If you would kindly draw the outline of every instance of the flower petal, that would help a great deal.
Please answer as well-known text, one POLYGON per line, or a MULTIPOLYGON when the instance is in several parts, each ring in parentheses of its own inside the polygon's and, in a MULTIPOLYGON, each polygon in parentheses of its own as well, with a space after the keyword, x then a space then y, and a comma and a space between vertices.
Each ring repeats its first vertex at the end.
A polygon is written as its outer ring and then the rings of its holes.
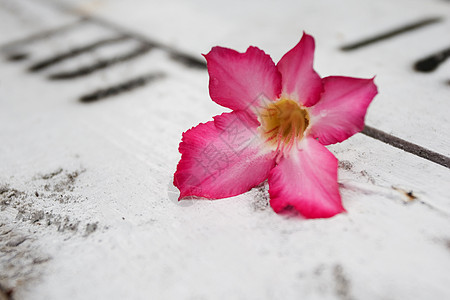
POLYGON ((311 120, 311 128, 310 133, 313 137, 318 138, 319 142, 325 145, 343 141, 364 128, 364 120, 367 109, 372 100, 377 93, 377 88, 372 79, 366 79, 336 76, 323 78, 324 90, 321 99, 318 103, 309 109, 311 120))
POLYGON ((261 50, 256 47, 249 47, 245 53, 240 53, 231 49, 220 47, 214 47, 205 57, 207 61, 207 65, 210 78, 209 89, 212 100, 221 105, 229 108, 233 110, 240 110, 253 111, 253 108, 261 105, 261 101, 272 101, 278 98, 281 90, 281 76, 271 58, 261 50))
POLYGON ((275 212, 280 212, 289 207, 293 207, 306 218, 322 218, 331 217, 345 210, 342 205, 337 182, 337 166, 338 162, 334 155, 316 140, 310 137, 302 139, 299 149, 292 151, 289 157, 283 157, 279 164, 270 172, 268 181, 269 183, 269 192, 271 199, 270 203, 275 212))
POLYGON ((275 164, 275 153, 265 148, 256 130, 260 124, 243 111, 223 114, 215 117, 213 121, 198 125, 184 133, 179 149, 182 156, 174 176, 174 184, 180 191, 180 199, 189 196, 196 196, 214 199, 234 196, 245 192, 264 181, 275 164))
POLYGON ((277 66, 282 76, 282 97, 294 100, 298 100, 300 104, 308 107, 314 105, 319 100, 322 89, 322 84, 319 75, 314 71, 313 66, 315 43, 313 37, 305 33, 304 34, 299 43, 282 57, 277 66))

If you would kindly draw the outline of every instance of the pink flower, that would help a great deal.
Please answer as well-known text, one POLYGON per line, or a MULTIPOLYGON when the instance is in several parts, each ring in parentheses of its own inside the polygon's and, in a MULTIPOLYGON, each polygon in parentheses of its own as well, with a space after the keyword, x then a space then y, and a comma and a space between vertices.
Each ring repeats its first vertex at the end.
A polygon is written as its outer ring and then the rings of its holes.
POLYGON ((365 79, 337 76, 332 76, 321 79, 312 67, 315 44, 312 36, 304 34, 299 43, 282 57, 277 65, 262 50, 250 46, 244 54, 222 47, 215 47, 205 56, 210 77, 209 87, 211 99, 215 102, 234 111, 214 117, 214 121, 200 124, 184 133, 179 149, 182 156, 174 176, 174 184, 180 191, 180 198, 194 196, 215 199, 234 196, 246 192, 268 179, 271 208, 278 213, 288 208, 296 210, 306 218, 320 218, 331 217, 345 210, 341 202, 337 179, 338 161, 325 145, 341 142, 363 129, 366 110, 377 92, 377 88, 372 79, 365 79))

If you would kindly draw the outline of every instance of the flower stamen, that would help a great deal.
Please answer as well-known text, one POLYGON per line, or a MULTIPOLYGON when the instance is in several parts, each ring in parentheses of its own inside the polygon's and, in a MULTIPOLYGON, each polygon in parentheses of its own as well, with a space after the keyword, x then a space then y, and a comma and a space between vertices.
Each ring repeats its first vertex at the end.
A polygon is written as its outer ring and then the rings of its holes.
POLYGON ((309 124, 309 115, 307 109, 302 107, 295 101, 288 99, 282 99, 276 102, 271 103, 260 112, 259 117, 261 124, 261 131, 267 143, 269 143, 276 147, 276 151, 289 151, 293 146, 295 141, 302 139, 305 131, 309 124))

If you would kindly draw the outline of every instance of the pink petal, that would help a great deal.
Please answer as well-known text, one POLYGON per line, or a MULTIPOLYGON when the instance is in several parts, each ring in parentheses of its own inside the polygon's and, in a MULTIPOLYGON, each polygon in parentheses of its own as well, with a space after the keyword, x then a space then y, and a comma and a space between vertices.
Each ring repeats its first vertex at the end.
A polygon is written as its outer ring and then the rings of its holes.
POLYGON ((221 105, 229 108, 233 110, 239 110, 252 111, 252 108, 260 106, 262 101, 272 101, 278 98, 281 90, 281 76, 271 58, 261 50, 255 47, 249 47, 245 53, 240 53, 231 49, 220 47, 214 47, 205 57, 207 61, 207 65, 210 78, 209 89, 212 100, 221 105))
POLYGON ((314 105, 319 100, 322 89, 322 84, 319 75, 314 71, 313 66, 315 43, 313 37, 304 33, 299 43, 282 57, 277 66, 282 76, 282 97, 294 100, 298 100, 300 104, 308 107, 314 105))
POLYGON ((274 165, 274 153, 265 148, 256 130, 260 124, 244 112, 232 112, 216 116, 213 121, 198 125, 184 133, 179 149, 182 156, 174 176, 174 184, 180 191, 180 199, 189 196, 196 196, 214 199, 234 196, 245 192, 264 181, 274 165))
POLYGON ((337 180, 337 167, 338 161, 327 149, 313 138, 304 138, 300 144, 300 149, 292 150, 289 157, 284 157, 276 167, 272 169, 269 175, 269 191, 271 199, 270 203, 275 212, 280 212, 287 208, 294 208, 306 218, 322 218, 331 217, 346 210, 342 207, 337 180))
POLYGON ((363 129, 364 125, 364 120, 367 109, 372 100, 377 93, 377 88, 372 79, 365 79, 336 76, 332 76, 323 79, 324 89, 321 100, 309 110, 311 119, 311 129, 310 134, 319 140, 319 142, 325 145, 341 142, 363 129))

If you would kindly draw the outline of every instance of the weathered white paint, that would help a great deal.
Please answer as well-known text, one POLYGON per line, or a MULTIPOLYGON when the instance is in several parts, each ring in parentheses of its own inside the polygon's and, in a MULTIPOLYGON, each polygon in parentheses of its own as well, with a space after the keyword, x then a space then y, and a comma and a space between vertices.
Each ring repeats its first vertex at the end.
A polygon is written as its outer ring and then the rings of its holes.
MULTIPOLYGON (((171 60, 160 50, 80 79, 54 83, 44 78, 52 72, 91 62, 106 55, 127 51, 127 46, 111 47, 35 74, 25 73, 26 67, 45 56, 115 33, 96 26, 87 26, 46 42, 26 46, 31 58, 18 62, 0 61, 0 186, 8 191, 0 195, 13 201, 0 212, 0 284, 15 287, 14 296, 19 299, 443 299, 450 298, 450 200, 450 173, 448 169, 359 134, 341 144, 328 147, 342 161, 339 176, 344 204, 349 213, 326 220, 305 220, 277 215, 267 206, 264 187, 237 197, 214 201, 188 201, 177 203, 172 177, 180 157, 177 148, 183 131, 224 111, 208 98, 206 71, 187 68, 171 60), (81 94, 151 71, 165 72, 166 77, 135 91, 86 105, 76 102, 81 94), (401 190, 414 193, 418 198, 410 202, 401 190)), ((314 35, 317 42, 316 68, 322 76, 337 74, 368 77, 376 74, 380 92, 369 111, 366 123, 446 155, 450 155, 449 88, 449 62, 430 75, 411 72, 413 60, 447 46, 450 4, 443 1, 351 1, 257 2, 174 1, 163 3, 136 1, 105 1, 96 6, 97 1, 66 1, 73 7, 93 8, 93 13, 148 37, 195 55, 206 52, 217 44, 244 50, 250 44, 261 46, 276 60, 299 40, 302 29, 314 35), (431 15, 445 16, 445 21, 351 53, 337 51, 340 45, 431 15)), ((1 43, 75 20, 73 15, 54 9, 51 1, 2 1, 0 5, 1 43), (4 8, 13 3, 22 11, 40 12, 26 15, 28 23, 4 8)))

